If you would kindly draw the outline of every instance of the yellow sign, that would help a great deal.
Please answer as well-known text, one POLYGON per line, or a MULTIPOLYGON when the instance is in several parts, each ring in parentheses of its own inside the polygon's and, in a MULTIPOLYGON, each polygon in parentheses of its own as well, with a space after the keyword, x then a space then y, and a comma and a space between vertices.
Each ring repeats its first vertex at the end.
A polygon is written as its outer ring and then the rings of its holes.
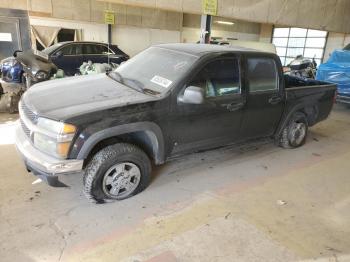
POLYGON ((115 23, 115 13, 112 11, 105 11, 104 16, 105 24, 109 24, 114 25, 115 23))
POLYGON ((218 4, 217 0, 202 0, 202 4, 203 14, 212 15, 217 15, 217 10, 218 4))

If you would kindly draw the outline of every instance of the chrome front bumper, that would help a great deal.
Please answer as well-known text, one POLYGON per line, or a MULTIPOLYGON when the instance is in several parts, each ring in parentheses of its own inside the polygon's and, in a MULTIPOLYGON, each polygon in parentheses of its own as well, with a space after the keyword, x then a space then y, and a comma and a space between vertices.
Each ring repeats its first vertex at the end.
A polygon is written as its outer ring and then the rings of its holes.
POLYGON ((27 168, 35 174, 49 176, 56 176, 60 174, 65 174, 74 173, 82 171, 83 164, 83 160, 63 160, 55 158, 43 153, 34 147, 29 138, 24 132, 19 122, 16 128, 15 141, 16 148, 22 156, 27 168))

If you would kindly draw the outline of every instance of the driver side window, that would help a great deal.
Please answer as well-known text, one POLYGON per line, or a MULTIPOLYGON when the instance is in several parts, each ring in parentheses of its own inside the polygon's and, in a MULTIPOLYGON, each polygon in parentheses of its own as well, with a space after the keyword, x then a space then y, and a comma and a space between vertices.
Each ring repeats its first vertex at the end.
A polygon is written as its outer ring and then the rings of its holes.
POLYGON ((205 96, 208 98, 214 97, 218 97, 235 94, 241 94, 241 89, 240 78, 239 63, 238 59, 234 58, 235 59, 222 59, 213 61, 207 64, 197 75, 191 82, 190 85, 200 87, 205 90, 205 96))

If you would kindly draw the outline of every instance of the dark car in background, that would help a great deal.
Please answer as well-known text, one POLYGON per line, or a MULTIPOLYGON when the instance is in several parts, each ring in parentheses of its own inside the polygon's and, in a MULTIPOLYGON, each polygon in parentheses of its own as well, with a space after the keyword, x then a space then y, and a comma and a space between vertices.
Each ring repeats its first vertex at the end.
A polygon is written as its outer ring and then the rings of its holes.
POLYGON ((25 81, 28 88, 31 84, 44 81, 49 80, 58 69, 62 69, 67 76, 73 76, 79 71, 79 67, 85 62, 90 61, 94 63, 110 63, 119 64, 129 59, 129 56, 126 54, 115 45, 109 45, 104 43, 90 42, 60 42, 41 51, 34 51, 19 52, 15 53, 16 59, 20 64, 13 62, 6 67, 2 66, 2 76, 12 76, 3 79, 4 81, 22 83, 25 81), (16 68, 12 68, 15 64, 16 68))
POLYGON ((20 62, 17 61, 15 57, 9 57, 0 61, 0 72, 2 80, 6 82, 15 83, 21 83, 23 79, 22 80, 23 74, 23 68, 20 62))

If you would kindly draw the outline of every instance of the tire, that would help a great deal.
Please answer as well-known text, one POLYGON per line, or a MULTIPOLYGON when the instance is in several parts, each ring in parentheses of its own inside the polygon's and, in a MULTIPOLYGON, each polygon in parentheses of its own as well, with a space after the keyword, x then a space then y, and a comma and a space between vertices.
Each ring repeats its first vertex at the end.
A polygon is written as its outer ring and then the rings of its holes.
POLYGON ((289 122, 283 130, 279 140, 279 145, 284 148, 297 148, 305 144, 308 132, 308 123, 305 114, 301 113, 302 112, 298 112, 293 115, 293 116, 289 122))
POLYGON ((131 144, 123 143, 118 143, 107 147, 106 147, 94 155, 92 159, 86 167, 83 179, 84 188, 83 189, 85 195, 91 202, 102 203, 112 200, 120 200, 128 198, 137 194, 144 190, 149 185, 151 178, 151 163, 146 153, 136 146, 131 144))

